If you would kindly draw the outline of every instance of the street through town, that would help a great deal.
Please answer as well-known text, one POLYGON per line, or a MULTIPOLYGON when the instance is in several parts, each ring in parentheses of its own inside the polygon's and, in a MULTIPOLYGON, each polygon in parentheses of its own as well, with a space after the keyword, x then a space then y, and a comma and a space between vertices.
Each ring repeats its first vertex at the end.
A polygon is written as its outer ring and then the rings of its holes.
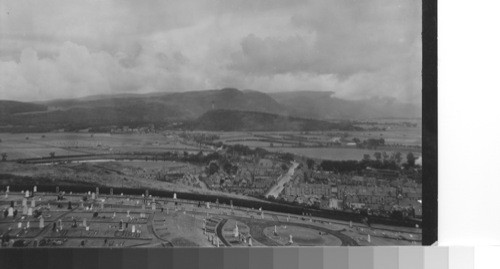
POLYGON ((293 162, 292 165, 286 174, 282 175, 278 180, 278 183, 272 187, 271 188, 266 194, 266 197, 272 196, 275 198, 277 198, 279 194, 283 191, 284 187, 285 184, 289 182, 292 178, 295 172, 295 169, 298 167, 299 163, 297 162, 293 162))

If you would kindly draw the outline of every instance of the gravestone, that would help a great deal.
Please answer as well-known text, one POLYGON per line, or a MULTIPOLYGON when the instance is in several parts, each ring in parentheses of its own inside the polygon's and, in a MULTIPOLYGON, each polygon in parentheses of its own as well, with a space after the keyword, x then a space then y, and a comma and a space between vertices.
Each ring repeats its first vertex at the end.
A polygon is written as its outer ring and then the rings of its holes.
POLYGON ((237 224, 237 222, 233 231, 234 232, 234 236, 235 238, 239 236, 239 230, 237 224))
POLYGON ((91 194, 91 199, 95 200, 96 198, 96 194, 94 193, 91 194))
POLYGON ((28 207, 27 206, 23 206, 22 215, 27 215, 28 213, 28 207))
POLYGON ((254 245, 252 243, 252 239, 251 236, 248 240, 248 245, 250 246, 254 245))
POLYGON ((33 188, 33 193, 36 193, 37 192, 37 188, 36 184, 33 188))
POLYGON ((33 208, 29 207, 31 208, 28 208, 27 216, 28 214, 28 216, 32 216, 33 214, 33 208))
POLYGON ((36 203, 34 199, 32 200, 31 201, 31 207, 34 207, 32 208, 36 207, 36 203))
POLYGON ((371 242, 371 237, 369 233, 367 236, 367 242, 371 243, 369 242, 371 242))
POLYGON ((173 195, 173 199, 177 199, 177 194, 175 192, 173 195))
POLYGON ((22 228, 22 222, 18 222, 18 228, 22 228))
POLYGON ((25 193, 25 197, 27 198, 30 197, 30 193, 28 189, 25 193))
POLYGON ((13 207, 9 207, 8 210, 8 217, 13 217, 14 215, 14 208, 13 207))
POLYGON ((289 238, 289 243, 292 244, 293 244, 293 237, 290 233, 289 238))
POLYGON ((7 186, 6 188, 6 192, 9 193, 10 191, 10 186, 7 186))
POLYGON ((27 221, 26 228, 30 228, 30 221, 27 221))
POLYGON ((132 233, 135 233, 136 232, 136 228, 135 225, 132 225, 132 233))
POLYGON ((22 203, 23 208, 25 206, 27 206, 27 199, 25 198, 23 198, 22 203))
POLYGON ((39 220, 39 228, 42 229, 44 228, 44 219, 42 215, 39 220))
POLYGON ((87 227, 87 220, 85 217, 83 220, 83 226, 86 227, 87 227))
POLYGON ((130 210, 127 210, 127 217, 130 217, 130 210))
POLYGON ((153 203, 152 206, 152 210, 155 211, 156 209, 156 203, 153 203))

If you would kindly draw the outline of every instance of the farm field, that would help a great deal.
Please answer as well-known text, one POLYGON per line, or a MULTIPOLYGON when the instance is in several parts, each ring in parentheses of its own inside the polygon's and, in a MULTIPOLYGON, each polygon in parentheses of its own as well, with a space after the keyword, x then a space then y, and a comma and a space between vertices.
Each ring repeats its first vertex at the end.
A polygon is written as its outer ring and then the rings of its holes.
POLYGON ((181 151, 199 151, 201 148, 188 145, 183 143, 181 139, 176 135, 150 134, 109 134, 99 133, 95 134, 85 133, 54 133, 20 134, 0 133, 0 137, 1 141, 0 145, 2 153, 6 153, 9 159, 19 159, 49 157, 51 152, 55 152, 55 156, 74 155, 100 154, 109 153, 148 152, 181 151))
MULTIPOLYGON (((272 147, 274 148, 267 147, 266 150, 277 152, 286 152, 291 153, 309 158, 329 160, 359 160, 363 159, 364 154, 369 154, 372 159, 375 152, 382 152, 384 151, 391 155, 392 151, 388 150, 375 150, 352 148, 290 148, 272 147)), ((397 150, 405 155, 410 151, 397 150)), ((417 157, 421 154, 414 151, 413 152, 417 157)))

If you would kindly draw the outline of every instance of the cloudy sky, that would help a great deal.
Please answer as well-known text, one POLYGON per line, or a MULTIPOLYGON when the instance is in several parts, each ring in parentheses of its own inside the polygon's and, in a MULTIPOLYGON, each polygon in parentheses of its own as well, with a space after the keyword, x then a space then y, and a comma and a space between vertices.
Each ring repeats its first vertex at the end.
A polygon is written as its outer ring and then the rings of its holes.
POLYGON ((382 96, 395 98, 405 102, 421 102, 421 1, 417 0, 151 0, 138 1, 134 0, 0 0, 0 98, 27 101, 86 96, 97 94, 187 91, 231 87, 269 92, 302 90, 332 91, 341 98, 358 99, 382 96))

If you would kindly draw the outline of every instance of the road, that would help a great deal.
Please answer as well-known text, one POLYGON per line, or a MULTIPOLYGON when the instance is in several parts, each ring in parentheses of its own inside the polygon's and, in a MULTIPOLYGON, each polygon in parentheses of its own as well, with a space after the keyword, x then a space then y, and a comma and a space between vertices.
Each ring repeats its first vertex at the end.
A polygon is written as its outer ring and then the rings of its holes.
POLYGON ((298 167, 299 163, 297 162, 293 162, 292 165, 286 174, 282 175, 278 180, 278 183, 272 187, 271 188, 266 194, 265 196, 267 197, 272 196, 275 198, 277 198, 279 194, 283 191, 284 187, 285 184, 289 182, 292 178, 295 172, 295 169, 298 167))

